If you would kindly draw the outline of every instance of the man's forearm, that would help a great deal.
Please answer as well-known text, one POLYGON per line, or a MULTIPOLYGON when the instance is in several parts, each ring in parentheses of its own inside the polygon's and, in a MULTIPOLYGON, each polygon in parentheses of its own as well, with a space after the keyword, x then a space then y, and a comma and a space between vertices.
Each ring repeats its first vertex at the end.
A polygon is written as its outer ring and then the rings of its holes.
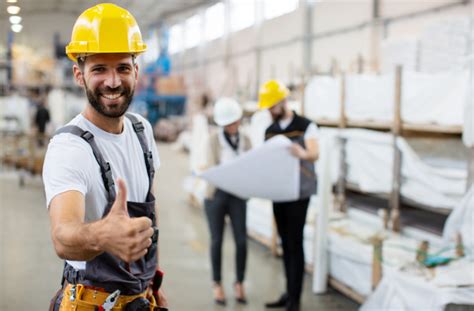
POLYGON ((63 259, 85 261, 92 259, 103 252, 100 248, 99 237, 99 233, 100 221, 92 223, 67 223, 59 225, 53 230, 52 235, 53 240, 56 251, 59 257, 63 259))
POLYGON ((310 162, 315 162, 318 158, 318 152, 315 150, 309 151, 311 150, 306 150, 305 155, 303 159, 306 160, 310 162))

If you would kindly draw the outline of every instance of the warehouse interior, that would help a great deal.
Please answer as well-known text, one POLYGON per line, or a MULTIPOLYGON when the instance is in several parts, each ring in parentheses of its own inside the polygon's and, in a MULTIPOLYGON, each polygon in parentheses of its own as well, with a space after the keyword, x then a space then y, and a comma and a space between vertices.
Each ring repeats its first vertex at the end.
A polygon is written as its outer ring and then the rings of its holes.
MULTIPOLYGON (((151 125, 160 160, 153 187, 156 198, 159 231, 159 267, 164 271, 163 288, 171 310, 266 310, 265 303, 277 297, 284 287, 283 248, 271 204, 296 184, 290 175, 285 175, 269 153, 264 131, 274 122, 268 110, 261 109, 259 97, 266 82, 276 80, 288 89, 287 106, 317 125, 318 160, 314 164, 317 184, 309 201, 303 233, 305 271, 300 310, 474 310, 474 1, 468 0, 117 0, 112 2, 133 14, 148 50, 136 57, 139 70, 133 99, 128 111, 143 116, 151 125), (245 199, 246 218, 247 264, 245 280, 246 304, 235 299, 235 249, 231 221, 226 222, 223 245, 222 284, 227 303, 217 303, 210 253, 211 239, 206 216, 207 189, 211 184, 245 199), (242 110, 240 130, 250 138, 250 148, 235 165, 207 167, 211 134, 219 128, 215 113, 216 102, 223 98, 233 98, 242 110)), ((89 105, 84 89, 73 80, 73 63, 65 53, 75 21, 85 10, 104 1, 54 0, 0 0, 0 311, 45 310, 60 287, 64 262, 54 251, 43 178, 43 167, 49 144, 56 131, 69 122, 89 105), (48 120, 40 130, 38 114, 48 112, 48 120)))

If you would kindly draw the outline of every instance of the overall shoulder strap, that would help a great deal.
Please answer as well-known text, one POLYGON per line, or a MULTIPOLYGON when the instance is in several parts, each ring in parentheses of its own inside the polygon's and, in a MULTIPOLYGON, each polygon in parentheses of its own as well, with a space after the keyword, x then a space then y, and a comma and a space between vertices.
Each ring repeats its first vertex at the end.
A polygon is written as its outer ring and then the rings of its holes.
POLYGON ((151 151, 148 147, 146 136, 144 130, 144 126, 142 122, 134 115, 130 113, 127 113, 126 116, 132 123, 133 127, 138 139, 144 154, 145 163, 149 180, 149 188, 149 193, 153 185, 153 181, 155 172, 153 160, 153 156, 151 151))
POLYGON ((86 141, 90 146, 93 152, 95 158, 100 167, 101 175, 105 188, 107 192, 107 199, 109 203, 114 202, 115 198, 115 192, 114 183, 110 166, 109 162, 105 161, 95 141, 93 134, 88 131, 83 131, 80 127, 73 125, 67 125, 57 130, 54 135, 57 135, 63 133, 69 133, 78 136, 86 141))

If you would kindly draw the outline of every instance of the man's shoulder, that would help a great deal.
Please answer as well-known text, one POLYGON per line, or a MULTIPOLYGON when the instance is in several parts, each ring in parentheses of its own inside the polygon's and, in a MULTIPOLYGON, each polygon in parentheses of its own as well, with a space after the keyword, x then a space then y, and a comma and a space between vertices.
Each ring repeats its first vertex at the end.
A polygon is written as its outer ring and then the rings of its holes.
POLYGON ((311 120, 303 116, 299 115, 295 113, 294 115, 294 119, 292 123, 293 124, 293 128, 300 131, 306 131, 311 124, 313 124, 315 123, 311 120))
POLYGON ((276 121, 274 122, 273 122, 266 128, 265 133, 268 134, 266 133, 271 132, 277 129, 278 129, 278 122, 276 121))
POLYGON ((82 119, 83 118, 81 115, 77 115, 63 127, 59 128, 55 135, 51 138, 48 148, 48 153, 55 152, 64 152, 65 155, 78 153, 83 154, 84 152, 88 153, 90 151, 90 147, 86 141, 79 136, 75 134, 66 132, 58 133, 59 130, 67 126, 76 126, 84 131, 88 130, 86 124, 82 119))
POLYGON ((301 115, 295 113, 294 118, 295 116, 295 120, 307 126, 308 125, 311 123, 313 123, 313 121, 309 119, 308 118, 301 115))
MULTIPOLYGON (((150 122, 144 117, 141 115, 137 113, 133 112, 128 112, 127 111, 126 116, 130 116, 132 118, 136 118, 136 119, 144 124, 150 125, 151 126, 150 122)), ((130 120, 128 117, 126 118, 130 120)))
POLYGON ((48 148, 48 153, 56 152, 63 153, 64 156, 81 154, 89 153, 90 147, 86 141, 80 137, 74 134, 68 133, 61 133, 55 135, 50 141, 48 148))
POLYGON ((77 127, 83 131, 87 131, 88 129, 86 124, 83 120, 83 118, 80 114, 78 115, 77 115, 71 120, 67 123, 61 127, 57 129, 50 142, 50 144, 59 141, 62 143, 73 143, 80 141, 84 141, 79 136, 74 134, 71 130, 71 132, 64 130, 68 127, 77 127))
POLYGON ((150 123, 146 118, 139 114, 131 112, 127 112, 126 115, 126 122, 130 122, 130 125, 132 125, 134 121, 134 119, 142 123, 145 129, 145 133, 147 136, 149 135, 153 136, 153 131, 152 127, 150 123))

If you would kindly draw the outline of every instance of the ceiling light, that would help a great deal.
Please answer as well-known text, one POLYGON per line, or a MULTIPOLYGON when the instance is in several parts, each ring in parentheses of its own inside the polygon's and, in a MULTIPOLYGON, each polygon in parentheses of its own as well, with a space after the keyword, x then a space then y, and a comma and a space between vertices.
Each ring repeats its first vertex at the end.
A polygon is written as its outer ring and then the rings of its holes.
POLYGON ((12 31, 17 33, 21 31, 23 27, 21 24, 13 24, 15 25, 11 25, 11 29, 12 31))
POLYGON ((13 24, 19 24, 22 20, 23 19, 19 16, 13 15, 14 16, 10 16, 9 19, 10 23, 13 24))
POLYGON ((8 0, 5 2, 10 3, 15 3, 18 1, 16 0, 8 0))
POLYGON ((12 15, 16 15, 20 12, 21 8, 18 6, 8 6, 7 8, 7 12, 12 15))

